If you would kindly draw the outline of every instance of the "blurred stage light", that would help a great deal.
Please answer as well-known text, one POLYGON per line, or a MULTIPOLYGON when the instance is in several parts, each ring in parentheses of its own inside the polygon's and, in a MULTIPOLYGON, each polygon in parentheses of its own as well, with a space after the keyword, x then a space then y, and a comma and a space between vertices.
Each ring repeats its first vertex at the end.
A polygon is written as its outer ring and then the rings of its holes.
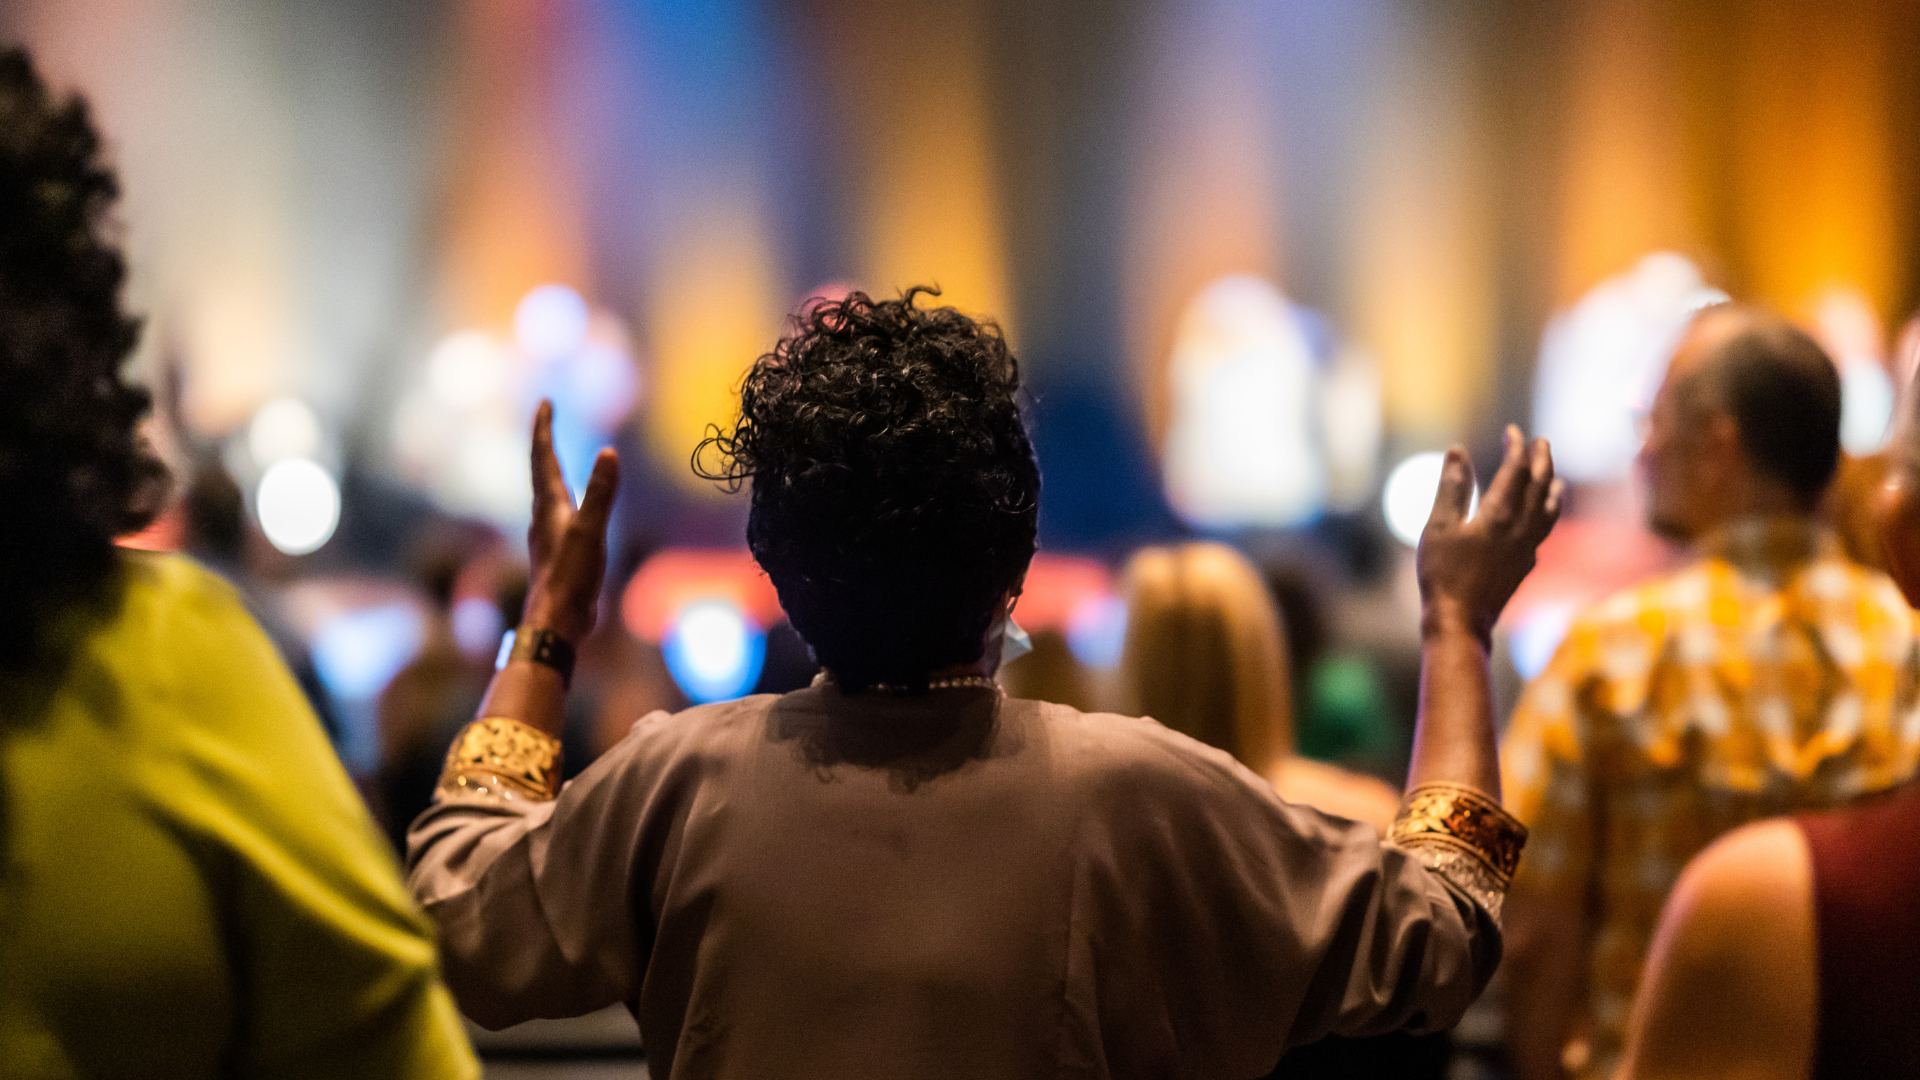
POLYGON ((276 548, 290 555, 303 555, 321 548, 334 533, 340 514, 340 492, 334 479, 318 464, 308 458, 287 458, 277 462, 267 469, 256 490, 255 509, 262 531, 276 548))
POLYGON ((394 603, 344 612, 320 624, 310 648, 317 673, 331 695, 346 702, 371 701, 418 652, 423 638, 423 626, 419 612, 409 604, 394 603))
POLYGON ((1173 413, 1164 452, 1168 499, 1185 520, 1200 527, 1291 526, 1311 520, 1323 507, 1328 479, 1313 437, 1316 401, 1316 363, 1300 314, 1270 283, 1249 275, 1232 275, 1213 282, 1195 296, 1180 320, 1168 369, 1173 413))
POLYGON ((450 618, 453 637, 461 651, 470 656, 492 659, 498 651, 505 627, 502 612, 492 601, 478 595, 461 598, 453 607, 450 618))
POLYGON ((1383 434, 1383 389, 1378 369, 1369 356, 1356 348, 1344 349, 1323 379, 1320 397, 1320 427, 1325 447, 1329 502, 1340 509, 1350 510, 1364 507, 1375 481, 1383 434))
POLYGON ((765 634, 734 605, 720 600, 704 600, 690 604, 679 613, 663 644, 663 654, 671 676, 689 698, 702 703, 730 699, 746 694, 758 679, 765 660, 765 634))
POLYGON ((1535 388, 1534 423, 1538 434, 1552 441, 1557 471, 1572 481, 1597 482, 1627 478, 1641 441, 1636 418, 1649 406, 1679 338, 1693 315, 1704 307, 1728 299, 1724 293, 1706 286, 1697 268, 1680 254, 1662 252, 1648 255, 1630 270, 1600 283, 1569 309, 1553 318, 1543 336, 1535 388))
POLYGON ((1509 654, 1516 670, 1523 679, 1530 681, 1542 672, 1566 636, 1579 605, 1564 602, 1538 604, 1509 628, 1507 636, 1509 654))
POLYGON ((1862 457, 1880 450, 1888 436, 1897 396, 1885 363, 1885 343, 1879 318, 1871 303, 1856 289, 1833 289, 1824 295, 1817 307, 1812 331, 1838 367, 1842 392, 1841 442, 1847 453, 1862 457))
POLYGON ((859 291, 860 287, 854 282, 847 280, 831 280, 814 287, 807 292, 796 308, 796 316, 803 319, 809 316, 817 307, 828 304, 841 302, 854 291, 859 291))
POLYGON ((428 359, 427 385, 434 398, 451 409, 462 410, 475 408, 500 395, 505 388, 508 374, 507 360, 502 351, 486 334, 476 331, 465 331, 449 335, 435 347, 428 359))
POLYGON ((1108 593, 1084 602, 1074 614, 1067 627, 1066 636, 1070 651, 1081 664, 1095 670, 1111 670, 1119 663, 1123 647, 1127 622, 1127 609, 1124 599, 1108 593))
POLYGON ((591 341, 545 367, 537 381, 538 394, 554 402, 553 442, 563 474, 577 500, 581 495, 598 451, 613 444, 613 435, 629 415, 637 395, 638 375, 626 352, 609 344, 591 341))
POLYGON ((555 403, 556 410, 577 414, 599 431, 611 431, 627 418, 637 398, 638 376, 633 363, 623 351, 607 345, 589 343, 567 358, 544 388, 555 403))
MULTIPOLYGON (((1390 473, 1383 490, 1382 507, 1388 528, 1396 538, 1409 547, 1416 547, 1433 508, 1445 461, 1445 454, 1436 450, 1414 454, 1402 460, 1390 473)), ((1477 506, 1478 492, 1476 487, 1470 502, 1470 516, 1477 506)))
POLYGON ((769 627, 784 616, 775 589, 744 546, 726 549, 668 548, 657 552, 644 563, 628 582, 622 594, 620 613, 627 630, 640 640, 662 645, 681 613, 697 602, 724 601, 745 614, 750 623, 769 627))
POLYGON ((255 465, 264 468, 284 459, 316 457, 320 451, 322 434, 319 419, 307 404, 295 398, 281 397, 269 401, 256 411, 247 429, 247 447, 255 465))
POLYGON ((1843 447, 1851 455, 1862 456, 1876 453, 1887 441, 1895 406, 1895 392, 1891 379, 1885 370, 1877 365, 1849 364, 1841 368, 1842 411, 1840 436, 1843 447))
POLYGON ((530 435, 523 429, 490 423, 475 425, 461 432, 453 444, 455 455, 440 493, 455 507, 485 515, 497 523, 523 523, 530 511, 531 473, 530 458, 530 435))
POLYGON ((564 285, 548 284, 536 288, 525 295, 516 307, 514 318, 515 337, 520 347, 536 360, 549 361, 564 357, 578 350, 585 341, 589 320, 588 306, 578 292, 564 285))

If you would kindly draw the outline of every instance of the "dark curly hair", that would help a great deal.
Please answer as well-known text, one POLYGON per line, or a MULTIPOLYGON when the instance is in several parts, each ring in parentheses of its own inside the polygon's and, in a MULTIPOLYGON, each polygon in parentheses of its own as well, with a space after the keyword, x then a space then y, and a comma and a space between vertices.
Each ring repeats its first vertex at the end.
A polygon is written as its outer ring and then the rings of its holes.
POLYGON ((51 623, 76 604, 101 595, 116 566, 113 539, 150 522, 163 495, 165 471, 139 437, 135 426, 149 407, 149 395, 123 381, 120 369, 137 342, 140 325, 120 307, 125 262, 109 234, 108 216, 119 192, 83 100, 52 96, 22 49, 0 49, 0 613, 0 669, 20 669, 37 660, 51 623))
POLYGON ((748 545, 776 588, 793 625, 846 692, 859 692, 877 683, 923 690, 932 671, 978 660, 999 600, 1021 582, 1035 550, 1040 477, 1022 416, 1018 364, 998 327, 947 307, 918 308, 916 298, 938 290, 916 286, 897 300, 875 301, 861 292, 806 308, 772 352, 758 359, 743 382, 740 417, 730 433, 713 430, 694 455, 696 473, 734 486, 751 481, 748 545), (722 459, 714 469, 702 464, 710 451, 722 459))

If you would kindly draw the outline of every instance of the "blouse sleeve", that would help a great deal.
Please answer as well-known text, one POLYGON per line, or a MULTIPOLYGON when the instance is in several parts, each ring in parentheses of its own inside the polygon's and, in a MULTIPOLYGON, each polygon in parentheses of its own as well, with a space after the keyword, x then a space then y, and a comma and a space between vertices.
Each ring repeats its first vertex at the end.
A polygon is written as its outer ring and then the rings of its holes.
POLYGON ((1319 827, 1336 827, 1343 837, 1326 864, 1325 888, 1306 942, 1315 975, 1290 1032, 1288 1045, 1301 1045, 1330 1034, 1361 1036, 1404 1030, 1421 1033, 1451 1029, 1482 991, 1498 965, 1501 951, 1500 903, 1506 884, 1452 846, 1408 841, 1406 803, 1389 842, 1379 842, 1369 830, 1358 842, 1346 842, 1349 823, 1323 819, 1319 827))
POLYGON ((275 1078, 358 1076, 473 1078, 480 1072, 449 994, 439 977, 430 927, 407 895, 391 853, 283 662, 224 583, 181 559, 158 569, 171 578, 162 648, 151 657, 159 707, 174 713, 164 730, 177 742, 172 753, 151 755, 145 789, 169 824, 180 829, 217 896, 240 1008, 232 1057, 236 1074, 275 1078))
MULTIPOLYGON (((606 753, 554 795, 506 773, 526 771, 495 756, 493 769, 460 769, 455 759, 483 725, 514 724, 493 719, 472 724, 455 743, 435 804, 415 822, 409 834, 408 859, 412 892, 438 925, 445 976, 465 1014, 494 1030, 530 1019, 575 1016, 636 997, 650 948, 651 898, 635 869, 647 851, 672 840, 648 835, 645 824, 650 785, 630 764, 646 731, 658 729, 666 713, 644 717, 628 739, 606 753)), ((522 749, 557 757, 559 745, 529 728, 515 725, 522 749)))
MULTIPOLYGON (((1431 1032, 1451 1027, 1482 990, 1500 961, 1498 898, 1504 879, 1460 864, 1473 860, 1435 827, 1422 839, 1408 835, 1409 809, 1427 788, 1411 793, 1388 843, 1372 827, 1281 801, 1265 783, 1226 756, 1167 733, 1162 760, 1143 762, 1103 797, 1082 845, 1087 855, 1076 897, 1076 920, 1094 929, 1075 962, 1090 993, 1110 1011, 1163 1013, 1169 1031, 1155 1033, 1104 1025, 1105 1053, 1137 1059, 1159 1046, 1206 1048, 1197 1073, 1254 1075, 1272 1068, 1279 1050, 1333 1034, 1361 1036, 1400 1030, 1431 1032)), ((1452 807, 1427 806, 1421 815, 1431 824, 1453 817, 1452 807)))

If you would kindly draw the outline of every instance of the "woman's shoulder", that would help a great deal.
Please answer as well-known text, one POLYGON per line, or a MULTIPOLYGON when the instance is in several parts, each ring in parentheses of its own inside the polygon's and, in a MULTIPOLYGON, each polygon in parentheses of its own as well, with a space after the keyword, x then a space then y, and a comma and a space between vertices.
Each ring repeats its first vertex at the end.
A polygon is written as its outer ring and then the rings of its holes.
POLYGON ((1305 851, 1347 851, 1362 859, 1377 858, 1378 827, 1337 820, 1309 806, 1285 802, 1270 782, 1223 751, 1168 728, 1153 719, 1104 713, 1083 713, 1065 706, 1038 704, 1050 760, 1047 775, 1057 795, 1055 804, 1074 809, 1084 835, 1108 838, 1091 849, 1126 855, 1122 861, 1159 864, 1163 872, 1184 874, 1198 856, 1188 847, 1203 843, 1243 852, 1266 850, 1282 863, 1305 851))
POLYGON ((276 654, 233 585, 213 571, 184 555, 129 551, 123 557, 122 589, 114 619, 103 634, 104 644, 120 654, 118 660, 136 670, 143 669, 155 677, 177 682, 193 673, 247 669, 275 661, 276 654))
POLYGON ((1096 784, 1113 782, 1141 794, 1156 791, 1196 798, 1207 792, 1271 792, 1266 781, 1237 762, 1230 754, 1163 725, 1152 717, 1136 717, 1110 713, 1086 713, 1061 704, 1033 702, 1044 730, 1057 775, 1096 784))
POLYGON ((185 622, 224 623, 233 631, 252 627, 252 621, 237 590, 226 579, 189 557, 181 554, 126 550, 122 552, 123 586, 117 622, 135 629, 159 629, 166 625, 185 622))
POLYGON ((168 712, 174 725, 258 728, 261 714, 306 714, 310 710, 265 632, 258 626, 235 588, 213 571, 182 555, 127 552, 123 560, 122 591, 114 618, 95 640, 92 650, 125 691, 132 691, 146 710, 168 712))
POLYGON ((1630 1024, 1622 1077, 1686 1075, 1805 1076, 1811 1060, 1818 981, 1808 851, 1799 830, 1791 819, 1773 819, 1744 826, 1720 838, 1687 865, 1664 906, 1630 1024))
POLYGON ((188 555, 175 552, 160 552, 123 549, 121 556, 131 581, 148 590, 171 597, 215 604, 240 605, 236 588, 219 574, 188 555))

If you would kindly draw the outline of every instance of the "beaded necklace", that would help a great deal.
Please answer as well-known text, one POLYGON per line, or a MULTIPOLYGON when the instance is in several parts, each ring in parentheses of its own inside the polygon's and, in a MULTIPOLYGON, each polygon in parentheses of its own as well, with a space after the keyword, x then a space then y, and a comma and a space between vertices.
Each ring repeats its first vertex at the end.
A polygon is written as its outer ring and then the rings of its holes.
MULTIPOLYGON (((975 675, 932 680, 926 684, 927 691, 964 688, 1000 690, 998 683, 990 676, 975 675)), ((865 689, 872 692, 897 696, 917 694, 915 688, 881 683, 871 683, 865 689)), ((824 670, 814 678, 813 685, 818 686, 834 682, 824 670)))

